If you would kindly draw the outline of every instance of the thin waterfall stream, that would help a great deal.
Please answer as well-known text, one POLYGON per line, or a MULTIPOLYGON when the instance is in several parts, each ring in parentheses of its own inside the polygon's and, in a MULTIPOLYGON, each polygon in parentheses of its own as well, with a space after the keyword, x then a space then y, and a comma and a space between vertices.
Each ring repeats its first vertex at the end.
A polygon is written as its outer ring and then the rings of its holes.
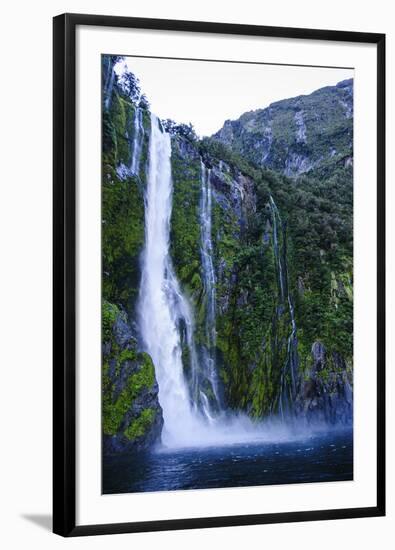
POLYGON ((134 114, 134 132, 133 143, 132 160, 130 170, 133 175, 139 175, 140 167, 140 161, 144 136, 143 115, 142 109, 136 106, 134 114))
POLYGON ((114 84, 115 76, 115 72, 111 64, 109 64, 108 71, 108 73, 106 81, 104 88, 104 107, 106 111, 108 111, 110 107, 111 104, 112 92, 114 84))
POLYGON ((207 168, 201 159, 201 189, 200 212, 201 234, 201 252, 203 281, 205 297, 205 343, 202 352, 203 373, 207 383, 210 385, 210 394, 212 394, 211 404, 203 391, 200 392, 206 414, 212 419, 212 405, 219 411, 220 407, 219 387, 216 358, 216 279, 213 258, 212 227, 212 200, 211 177, 211 169, 207 168))
POLYGON ((270 194, 269 202, 272 215, 273 233, 273 245, 278 281, 280 306, 288 308, 291 326, 291 331, 287 341, 287 350, 286 359, 281 371, 278 403, 279 413, 283 419, 287 416, 292 416, 292 404, 296 394, 296 380, 298 365, 297 342, 297 329, 293 305, 289 290, 286 243, 286 236, 284 227, 276 204, 272 196, 270 194), (280 250, 279 239, 279 226, 282 233, 282 250, 280 250), (287 380, 290 376, 290 382, 287 380))

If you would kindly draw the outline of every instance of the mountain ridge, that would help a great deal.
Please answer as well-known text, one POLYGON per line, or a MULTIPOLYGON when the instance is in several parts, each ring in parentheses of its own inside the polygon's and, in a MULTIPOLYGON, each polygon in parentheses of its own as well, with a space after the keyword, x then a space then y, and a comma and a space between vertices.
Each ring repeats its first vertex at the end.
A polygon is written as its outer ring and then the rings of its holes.
POLYGON ((243 113, 237 120, 226 120, 223 126, 210 138, 223 143, 258 167, 267 167, 280 172, 289 177, 296 177, 316 169, 343 161, 345 166, 352 163, 353 131, 352 123, 353 115, 353 78, 338 82, 335 86, 326 86, 311 93, 273 102, 268 107, 243 113))

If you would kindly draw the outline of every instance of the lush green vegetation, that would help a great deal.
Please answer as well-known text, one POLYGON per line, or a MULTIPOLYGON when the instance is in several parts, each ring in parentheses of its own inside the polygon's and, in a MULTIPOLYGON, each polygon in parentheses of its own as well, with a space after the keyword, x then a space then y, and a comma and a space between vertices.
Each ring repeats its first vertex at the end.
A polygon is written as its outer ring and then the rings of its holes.
POLYGON ((177 137, 172 143, 172 175, 174 184, 172 217, 171 222, 171 255, 177 274, 190 295, 194 295, 196 303, 201 298, 202 284, 200 276, 201 263, 200 254, 200 233, 199 204, 201 187, 200 176, 200 161, 195 149, 188 144, 184 143, 177 137), (189 147, 190 155, 185 156, 185 147, 189 147), (184 152, 180 146, 184 147, 184 152))
POLYGON ((281 371, 286 360, 291 321, 288 308, 279 298, 278 281, 273 248, 273 221, 269 206, 269 195, 273 196, 281 214, 280 246, 286 256, 290 293, 295 309, 300 370, 308 371, 312 361, 310 353, 313 342, 322 340, 330 356, 335 351, 352 364, 352 169, 338 166, 325 176, 316 171, 298 178, 297 182, 269 169, 254 167, 223 143, 205 138, 202 142, 190 140, 180 157, 179 145, 173 147, 174 203, 172 222, 172 254, 179 278, 191 296, 197 315, 197 337, 202 330, 203 317, 199 251, 199 195, 197 184, 200 176, 198 152, 212 169, 215 200, 213 206, 213 234, 217 280, 217 342, 221 376, 228 405, 237 409, 242 408, 258 418, 275 408, 281 371), (255 212, 246 208, 242 215, 232 200, 233 189, 247 178, 250 183, 250 192, 255 198, 255 212))
MULTIPOLYGON (((143 109, 143 124, 145 131, 141 154, 140 164, 141 170, 138 176, 126 172, 121 176, 117 169, 120 165, 130 166, 133 139, 135 130, 133 122, 137 106, 135 102, 137 92, 129 82, 126 91, 116 81, 112 89, 108 110, 103 110, 102 188, 102 223, 103 299, 121 306, 129 310, 133 307, 137 294, 139 279, 139 257, 144 241, 144 202, 145 168, 148 152, 148 145, 150 122, 149 114, 146 108, 143 109)), ((105 63, 103 67, 104 73, 106 68, 105 63)))
MULTIPOLYGON (((272 196, 281 215, 277 232, 279 251, 297 327, 297 352, 301 379, 308 377, 312 363, 311 349, 314 342, 323 342, 329 359, 318 375, 326 384, 340 364, 352 370, 353 343, 353 184, 351 159, 352 153, 352 116, 343 112, 350 108, 349 85, 321 89, 309 96, 278 102, 267 109, 244 114, 238 121, 228 122, 214 138, 198 139, 192 126, 163 121, 164 128, 172 134, 173 207, 171 220, 170 251, 176 274, 194 309, 196 346, 203 346, 206 301, 202 280, 200 209, 201 189, 201 160, 211 170, 213 257, 216 275, 216 358, 226 406, 259 418, 276 411, 281 377, 288 359, 292 320, 288 300, 280 293, 278 260, 274 249, 274 222, 270 202, 272 196)), ((133 75, 110 84, 107 59, 103 59, 103 77, 104 94, 103 121, 102 218, 103 305, 102 323, 103 339, 103 428, 106 435, 121 434, 129 440, 142 437, 155 420, 157 411, 146 403, 136 408, 136 415, 129 414, 146 388, 151 388, 155 382, 154 366, 148 356, 138 353, 136 342, 130 341, 125 349, 114 338, 114 327, 118 319, 132 325, 140 278, 140 256, 144 241, 144 197, 150 125, 149 105, 133 75), (144 131, 139 174, 119 169, 130 166, 135 128, 136 109, 142 109, 144 131), (120 390, 117 380, 123 379, 120 390)), ((189 350, 183 341, 183 359, 187 376, 189 365, 189 350)))

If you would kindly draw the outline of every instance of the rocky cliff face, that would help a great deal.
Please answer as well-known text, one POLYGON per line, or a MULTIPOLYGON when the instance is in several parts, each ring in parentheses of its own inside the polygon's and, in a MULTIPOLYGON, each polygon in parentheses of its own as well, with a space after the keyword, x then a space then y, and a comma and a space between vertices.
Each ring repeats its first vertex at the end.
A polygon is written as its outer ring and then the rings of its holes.
POLYGON ((352 371, 347 366, 342 356, 336 352, 329 354, 323 344, 319 342, 314 342, 311 352, 311 366, 304 374, 300 381, 299 393, 296 404, 296 409, 298 416, 302 417, 310 424, 317 424, 344 425, 351 424, 353 420, 353 404, 352 371))
POLYGON ((143 450, 148 448, 160 440, 163 423, 162 411, 158 399, 158 387, 155 376, 155 369, 149 354, 138 352, 137 341, 132 332, 126 314, 113 305, 105 302, 103 308, 103 368, 102 381, 103 403, 103 453, 108 454, 143 450))
POLYGON ((353 80, 346 80, 334 86, 325 87, 307 96, 302 96, 273 103, 267 108, 245 113, 236 121, 227 120, 224 125, 213 137, 225 144, 258 166, 267 167, 280 172, 287 176, 294 177, 318 168, 337 166, 346 166, 352 164, 353 116, 353 80))
MULTIPOLYGON (((298 258, 295 247, 300 239, 301 224, 306 215, 284 203, 277 207, 270 193, 270 186, 279 197, 283 186, 291 185, 285 180, 269 180, 251 170, 247 175, 229 158, 223 160, 216 149, 174 135, 172 141, 172 160, 174 185, 171 246, 175 268, 183 289, 188 293, 195 312, 196 324, 196 338, 198 350, 203 348, 207 300, 201 261, 200 206, 202 169, 209 174, 212 196, 212 239, 215 275, 216 303, 216 360, 223 403, 226 408, 245 411, 251 416, 259 418, 272 414, 300 414, 309 422, 328 421, 350 422, 351 414, 340 414, 340 405, 334 405, 334 384, 340 395, 352 393, 352 387, 342 373, 348 372, 352 349, 348 340, 341 346, 328 335, 335 328, 331 315, 341 323, 344 317, 345 325, 337 324, 342 336, 348 330, 349 308, 352 304, 349 275, 330 270, 331 262, 324 251, 306 249, 308 259, 302 253, 309 235, 303 234, 303 247, 298 258), (323 374, 316 377, 314 337, 322 337, 330 349, 323 374), (311 412, 319 394, 327 396, 319 401, 320 415, 311 412), (315 393, 305 391, 305 380, 314 382, 315 393), (328 319, 322 319, 325 310, 328 319)), ((339 240, 332 235, 331 247, 339 240)))

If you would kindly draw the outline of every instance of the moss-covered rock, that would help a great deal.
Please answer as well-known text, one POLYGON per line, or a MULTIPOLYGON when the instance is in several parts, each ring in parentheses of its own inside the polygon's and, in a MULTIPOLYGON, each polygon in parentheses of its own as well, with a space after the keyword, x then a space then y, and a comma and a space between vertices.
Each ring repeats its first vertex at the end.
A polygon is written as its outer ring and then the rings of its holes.
POLYGON ((176 273, 184 289, 194 300, 195 304, 199 303, 203 288, 200 275, 201 264, 200 249, 200 230, 199 205, 201 189, 200 174, 200 158, 196 147, 184 139, 175 136, 172 140, 172 158, 173 198, 170 240, 171 244, 170 251, 176 273))
POLYGON ((353 396, 352 369, 345 361, 341 355, 335 352, 328 353, 324 345, 317 341, 312 346, 310 358, 310 365, 301 381, 296 403, 297 415, 309 424, 321 424, 344 425, 351 424, 353 420, 353 396))
MULTIPOLYGON (((141 107, 144 132, 142 136, 140 156, 140 174, 132 174, 130 169, 133 151, 135 128, 134 121, 137 105, 125 95, 115 81, 111 89, 111 99, 108 110, 103 111, 102 174, 102 243, 103 299, 123 306, 128 311, 132 310, 137 296, 140 274, 140 264, 139 259, 144 242, 144 192, 146 179, 150 123, 149 111, 141 107)), ((108 68, 104 63, 103 69, 107 74, 108 68)))
POLYGON ((155 370, 150 355, 137 351, 137 343, 129 327, 127 316, 113 304, 104 301, 102 319, 103 349, 102 391, 102 411, 103 449, 105 454, 134 451, 148 448, 159 441, 163 424, 162 412, 158 399, 158 387, 155 376, 155 370))

